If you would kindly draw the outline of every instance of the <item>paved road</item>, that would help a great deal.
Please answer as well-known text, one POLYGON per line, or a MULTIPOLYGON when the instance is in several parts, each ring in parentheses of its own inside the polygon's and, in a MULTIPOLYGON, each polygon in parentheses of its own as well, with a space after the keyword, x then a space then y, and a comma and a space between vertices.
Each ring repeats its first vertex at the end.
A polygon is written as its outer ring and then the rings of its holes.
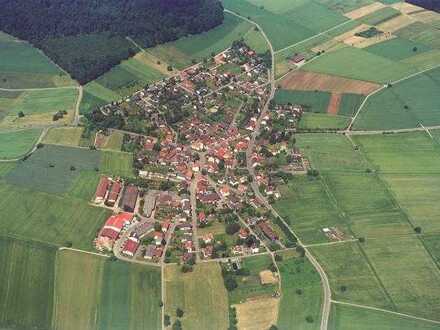
MULTIPOLYGON (((274 216, 279 217, 292 234, 298 239, 298 244, 303 245, 296 234, 293 232, 284 220, 272 207, 267 201, 265 197, 261 194, 257 185, 256 181, 254 168, 252 167, 251 160, 252 153, 254 149, 255 141, 260 129, 262 120, 265 115, 268 111, 270 102, 273 98, 276 90, 274 67, 275 62, 273 46, 262 28, 256 23, 248 19, 229 10, 225 10, 225 11, 243 19, 256 26, 259 30, 269 46, 272 60, 272 67, 270 71, 270 92, 269 97, 258 119, 255 131, 252 133, 248 148, 246 152, 247 167, 249 172, 253 179, 251 186, 257 198, 259 198, 272 213, 274 216)), ((322 267, 305 246, 305 255, 316 269, 320 276, 323 289, 324 298, 322 308, 322 315, 320 329, 323 330, 327 330, 331 304, 331 292, 327 276, 322 267)))

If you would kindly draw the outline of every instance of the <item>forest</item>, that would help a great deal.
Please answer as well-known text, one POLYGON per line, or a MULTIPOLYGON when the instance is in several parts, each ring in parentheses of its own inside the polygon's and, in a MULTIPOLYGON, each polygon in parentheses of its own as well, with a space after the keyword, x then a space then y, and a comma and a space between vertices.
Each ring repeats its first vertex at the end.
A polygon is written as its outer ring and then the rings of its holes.
POLYGON ((128 36, 142 39, 144 45, 151 46, 174 40, 189 34, 197 34, 215 27, 223 22, 223 7, 218 0, 103 0, 15 0, 0 0, 0 30, 31 43, 42 50, 53 60, 82 84, 94 79, 122 60, 134 55, 137 50, 124 38, 128 36))

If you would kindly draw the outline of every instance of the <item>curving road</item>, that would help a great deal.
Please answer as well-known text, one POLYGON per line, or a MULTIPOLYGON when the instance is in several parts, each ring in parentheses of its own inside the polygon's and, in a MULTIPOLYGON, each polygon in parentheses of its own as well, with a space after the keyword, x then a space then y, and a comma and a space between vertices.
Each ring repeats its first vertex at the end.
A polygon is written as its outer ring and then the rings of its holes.
POLYGON ((257 27, 268 44, 272 60, 272 67, 270 71, 270 93, 267 101, 257 121, 256 128, 252 134, 246 154, 247 167, 250 174, 254 179, 251 186, 255 194, 275 216, 279 218, 289 230, 298 240, 298 244, 302 246, 305 251, 305 255, 312 264, 321 277, 321 282, 323 289, 323 299, 320 330, 327 330, 330 313, 331 303, 331 291, 327 275, 316 259, 279 214, 268 202, 265 197, 261 194, 257 185, 256 181, 254 168, 252 167, 251 160, 252 153, 255 145, 255 141, 260 129, 262 120, 265 115, 269 110, 270 101, 273 99, 276 90, 275 81, 275 71, 274 67, 275 63, 275 54, 271 43, 264 31, 259 24, 249 19, 229 10, 225 9, 225 11, 242 19, 252 24, 257 27))

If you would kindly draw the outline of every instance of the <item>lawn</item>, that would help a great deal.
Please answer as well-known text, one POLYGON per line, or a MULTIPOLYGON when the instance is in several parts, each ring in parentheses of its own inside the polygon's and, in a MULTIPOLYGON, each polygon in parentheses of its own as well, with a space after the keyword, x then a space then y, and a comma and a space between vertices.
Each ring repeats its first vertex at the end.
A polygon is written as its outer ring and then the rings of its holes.
POLYGON ((3 197, 0 203, 0 210, 3 219, 13 219, 13 221, 6 221, 0 222, 0 235, 12 235, 22 238, 46 242, 58 245, 64 245, 70 242, 74 247, 88 250, 92 249, 92 242, 98 230, 110 213, 108 210, 89 206, 86 201, 72 197, 68 198, 31 190, 10 185, 0 182, 0 192, 3 197))
POLYGON ((29 329, 44 330, 50 328, 51 322, 53 303, 54 264, 55 260, 56 249, 44 244, 29 242, 7 238, 0 238, 0 276, 3 280, 0 283, 0 327, 4 329, 29 329))
POLYGON ((26 42, 18 40, 12 37, 2 34, 3 37, 0 40, 0 57, 2 60, 0 64, 0 87, 5 88, 31 88, 52 87, 68 85, 74 85, 73 81, 41 52, 26 42))
POLYGON ((111 151, 104 151, 101 153, 100 170, 101 172, 106 174, 127 177, 134 177, 133 166, 133 156, 131 153, 111 151))
POLYGON ((108 261, 104 265, 100 303, 98 309, 98 324, 97 329, 129 330, 157 329, 161 329, 161 310, 159 306, 161 299, 161 281, 159 268, 127 263, 119 261, 114 262, 108 261))
POLYGON ((41 134, 41 129, 29 129, 25 130, 6 132, 0 132, 0 159, 13 159, 22 156, 29 151, 36 142, 41 134))
POLYGON ((79 146, 81 138, 82 133, 84 129, 79 127, 63 127, 61 128, 51 128, 46 135, 42 141, 42 143, 47 144, 53 144, 69 146, 79 146))
POLYGON ((223 24, 207 32, 200 34, 182 38, 174 42, 168 43, 147 49, 147 52, 178 69, 182 69, 192 64, 192 60, 199 62, 204 58, 209 56, 213 53, 218 53, 230 47, 233 41, 238 40, 244 36, 253 26, 247 22, 230 14, 225 13, 225 18, 223 24))
POLYGON ((440 115, 438 111, 440 107, 440 98, 431 96, 436 94, 440 87, 440 68, 416 76, 383 90, 369 98, 361 112, 358 119, 355 123, 354 128, 357 129, 375 130, 388 129, 411 128, 416 127, 421 123, 427 126, 440 125, 440 115))
POLYGON ((363 330, 376 329, 399 330, 411 330, 415 329, 422 330, 438 330, 440 327, 439 325, 409 318, 384 312, 365 309, 356 307, 334 304, 332 307, 329 325, 329 330, 363 330))
POLYGON ((183 329, 227 329, 229 324, 228 315, 228 295, 224 286, 221 270, 220 266, 216 263, 203 263, 195 266, 193 272, 183 274, 178 266, 166 266, 165 271, 165 313, 171 317, 173 323, 176 318, 176 308, 183 309, 184 315, 181 319, 183 329))
POLYGON ((305 111, 317 113, 326 113, 330 98, 330 93, 326 92, 314 91, 297 91, 277 89, 275 96, 275 102, 279 104, 286 104, 288 103, 301 105, 305 107, 305 111))
MULTIPOLYGON (((60 251, 57 256, 55 271, 55 297, 52 327, 56 329, 71 330, 81 329, 86 330, 97 329, 97 318, 101 302, 101 296, 103 284, 103 275, 106 258, 72 251, 60 251)), ((120 285, 125 285, 121 282, 120 285)), ((103 305, 106 302, 102 301, 103 305)))
POLYGON ((379 83, 385 83, 402 78, 416 71, 412 66, 399 62, 395 62, 380 56, 371 53, 365 50, 352 47, 345 47, 332 52, 326 53, 315 60, 305 65, 303 69, 315 72, 335 75, 355 79, 379 83), (348 61, 351 65, 346 65, 348 61))
POLYGON ((343 116, 339 116, 317 113, 304 113, 298 126, 299 129, 343 129, 347 127, 350 121, 350 118, 343 116))
POLYGON ((291 253, 282 253, 283 261, 277 262, 280 270, 282 287, 282 293, 279 308, 277 325, 280 330, 289 330, 294 323, 296 329, 300 330, 313 329, 319 329, 320 312, 322 299, 321 296, 321 288, 320 277, 312 265, 306 258, 302 258, 291 253), (313 317, 313 322, 306 322, 307 315, 313 317))

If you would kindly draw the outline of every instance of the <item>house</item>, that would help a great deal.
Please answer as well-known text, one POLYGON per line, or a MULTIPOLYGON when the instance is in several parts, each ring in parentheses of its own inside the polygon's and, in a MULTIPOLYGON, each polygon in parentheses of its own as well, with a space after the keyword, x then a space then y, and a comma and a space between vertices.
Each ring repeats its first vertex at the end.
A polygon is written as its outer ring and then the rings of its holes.
POLYGON ((108 191, 111 185, 111 182, 109 178, 104 176, 102 177, 101 177, 98 185, 96 190, 95 197, 95 203, 101 203, 104 201, 108 191))
POLYGON ((120 192, 122 188, 122 183, 118 181, 114 181, 112 185, 106 201, 106 205, 110 206, 114 206, 119 196, 120 192))
POLYGON ((102 229, 99 236, 102 237, 106 237, 114 241, 115 240, 117 239, 120 233, 124 227, 131 223, 132 219, 133 219, 133 215, 129 213, 121 213, 119 214, 110 216, 107 220, 102 229))
POLYGON ((205 214, 203 211, 198 214, 198 219, 199 223, 203 223, 203 224, 207 222, 207 219, 205 214))
POLYGON ((240 239, 246 239, 249 235, 249 231, 247 229, 243 228, 242 227, 239 231, 238 235, 240 239))
POLYGON ((169 220, 165 220, 165 221, 161 223, 161 228, 163 233, 166 233, 170 227, 171 224, 169 220))
POLYGON ((230 190, 228 186, 227 185, 223 185, 220 189, 220 193, 222 196, 223 197, 228 197, 230 194, 230 190))
POLYGON ((130 236, 126 241, 123 246, 122 251, 123 254, 130 257, 133 257, 137 250, 140 244, 139 239, 133 236, 130 236))
POLYGON ((123 210, 127 212, 134 212, 135 210, 137 200, 139 192, 139 190, 136 186, 132 185, 127 185, 129 186, 125 187, 124 191, 120 205, 123 210))
POLYGON ((156 249, 154 245, 148 245, 146 248, 146 249, 144 257, 145 259, 150 260, 152 259, 155 253, 155 249, 156 249))
POLYGON ((269 225, 267 222, 259 222, 257 225, 266 237, 271 240, 274 241, 278 240, 278 236, 269 225))
POLYGON ((202 236, 202 240, 205 244, 209 244, 213 242, 214 238, 214 235, 212 233, 208 233, 208 234, 202 236))
POLYGON ((204 260, 205 259, 211 258, 213 254, 214 249, 212 245, 210 245, 206 246, 207 247, 201 249, 204 260))
POLYGON ((305 56, 301 54, 295 54, 294 56, 290 58, 290 62, 297 65, 298 64, 302 64, 305 60, 305 56))

